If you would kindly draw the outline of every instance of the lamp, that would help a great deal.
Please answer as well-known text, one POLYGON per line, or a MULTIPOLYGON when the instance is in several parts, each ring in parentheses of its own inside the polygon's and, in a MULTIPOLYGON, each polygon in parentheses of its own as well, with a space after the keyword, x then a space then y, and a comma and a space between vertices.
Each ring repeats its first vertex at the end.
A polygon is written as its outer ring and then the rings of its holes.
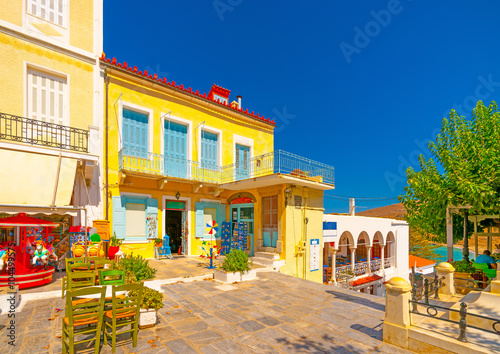
POLYGON ((286 188, 284 191, 285 197, 285 206, 289 205, 288 204, 288 199, 291 197, 292 191, 290 188, 286 188))
POLYGON ((180 197, 180 193, 178 191, 175 196, 178 201, 180 197))

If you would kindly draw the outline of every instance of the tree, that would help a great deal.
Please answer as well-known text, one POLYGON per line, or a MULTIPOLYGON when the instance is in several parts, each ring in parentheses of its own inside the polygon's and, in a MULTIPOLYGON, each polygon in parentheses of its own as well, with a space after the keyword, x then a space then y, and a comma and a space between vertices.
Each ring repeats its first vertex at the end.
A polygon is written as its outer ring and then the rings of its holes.
MULTIPOLYGON (((458 115, 455 110, 450 110, 449 119, 443 119, 440 134, 436 137, 436 141, 428 143, 432 157, 427 160, 421 154, 419 161, 421 170, 417 172, 410 167, 406 171, 408 185, 404 188, 405 193, 400 198, 407 211, 407 221, 418 232, 424 235, 429 234, 435 235, 438 241, 444 242, 446 238, 446 208, 450 205, 471 205, 470 214, 498 214, 500 210, 500 116, 496 103, 492 101, 488 108, 480 100, 473 111, 471 120, 458 115)), ((462 238, 462 232, 463 216, 453 214, 454 230, 454 241, 462 238)), ((471 232, 473 227, 468 227, 471 232)))

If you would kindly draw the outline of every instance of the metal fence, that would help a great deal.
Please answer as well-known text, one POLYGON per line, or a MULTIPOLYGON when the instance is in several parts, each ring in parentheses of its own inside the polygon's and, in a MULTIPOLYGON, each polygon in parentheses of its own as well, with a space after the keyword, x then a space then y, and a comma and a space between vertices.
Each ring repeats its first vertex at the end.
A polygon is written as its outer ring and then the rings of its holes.
POLYGON ((221 167, 200 162, 183 159, 179 159, 135 149, 124 148, 119 151, 119 163, 120 170, 127 170, 137 172, 199 181, 216 184, 228 183, 241 180, 278 173, 286 174, 329 184, 334 184, 334 168, 324 164, 292 154, 281 151, 281 150, 252 158, 248 161, 239 162, 221 167))
POLYGON ((88 143, 89 131, 81 129, 42 121, 35 119, 21 117, 0 112, 0 140, 6 140, 61 149, 88 153, 88 143))

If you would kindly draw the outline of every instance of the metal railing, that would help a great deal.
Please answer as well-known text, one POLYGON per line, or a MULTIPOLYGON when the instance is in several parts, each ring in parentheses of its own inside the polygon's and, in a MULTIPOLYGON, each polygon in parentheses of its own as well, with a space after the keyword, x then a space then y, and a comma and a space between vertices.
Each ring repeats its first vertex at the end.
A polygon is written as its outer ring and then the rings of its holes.
MULTIPOLYGON (((432 282, 427 278, 421 275, 416 273, 415 268, 416 267, 412 267, 411 279, 412 287, 412 301, 417 302, 424 298, 425 304, 429 304, 429 296, 434 294, 434 299, 439 300, 439 289, 444 286, 442 281, 445 277, 439 277, 436 273, 432 282), (419 281, 421 284, 423 279, 423 285, 419 285, 419 281)), ((417 311, 416 310, 416 305, 414 304, 413 310, 417 311)))
POLYGON ((40 120, 21 117, 0 112, 0 140, 6 140, 29 144, 87 153, 88 151, 88 145, 89 131, 82 129, 46 122, 40 120))
POLYGON ((245 164, 244 162, 227 165, 222 167, 201 162, 179 159, 136 149, 122 148, 119 152, 119 169, 162 176, 179 178, 217 184, 225 183, 277 173, 281 173, 330 184, 334 184, 334 168, 299 156, 281 151, 277 151, 252 158, 245 164))
POLYGON ((500 335, 500 319, 489 317, 471 313, 468 313, 467 309, 467 305, 464 301, 460 305, 460 310, 457 310, 436 305, 410 300, 410 313, 422 316, 433 318, 438 320, 456 324, 459 326, 460 332, 458 340, 463 342, 467 342, 467 328, 472 328, 490 333, 496 334, 500 335), (467 316, 472 317, 479 318, 486 321, 490 321, 492 330, 476 326, 470 323, 467 323, 467 316), (451 319, 452 315, 458 313, 460 319, 457 321, 451 319), (424 307, 426 309, 426 313, 422 313, 418 311, 418 306, 424 307), (440 311, 445 313, 439 316, 438 315, 440 311), (444 317, 447 312, 449 319, 444 317))
POLYGON ((222 183, 228 183, 249 178, 253 178, 276 173, 286 174, 328 184, 334 184, 334 167, 312 160, 290 153, 280 150, 251 158, 247 163, 243 162, 235 163, 228 165, 222 167, 222 183))

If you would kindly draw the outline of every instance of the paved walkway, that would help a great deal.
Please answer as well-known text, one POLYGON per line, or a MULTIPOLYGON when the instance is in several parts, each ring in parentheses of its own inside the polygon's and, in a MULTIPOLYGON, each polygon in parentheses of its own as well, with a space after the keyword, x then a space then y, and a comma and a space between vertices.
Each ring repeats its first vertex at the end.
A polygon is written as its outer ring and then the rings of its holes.
MULTIPOLYGON (((385 299, 314 283, 278 273, 258 273, 259 280, 228 285, 222 285, 212 280, 177 283, 162 286, 165 296, 164 301, 165 307, 159 311, 159 321, 153 329, 140 330, 137 348, 133 348, 129 339, 121 343, 116 353, 242 353, 251 352, 282 353, 313 352, 342 353, 351 352, 360 353, 379 352, 396 353, 405 351, 381 341, 385 299)), ((16 347, 7 346, 5 329, 0 331, 0 346, 2 353, 60 353, 62 344, 60 337, 64 310, 57 313, 56 308, 64 308, 64 301, 60 297, 28 302, 16 317, 16 347)), ((111 353, 110 346, 104 346, 100 353, 111 353)), ((0 324, 6 324, 8 319, 0 315, 0 324)))

